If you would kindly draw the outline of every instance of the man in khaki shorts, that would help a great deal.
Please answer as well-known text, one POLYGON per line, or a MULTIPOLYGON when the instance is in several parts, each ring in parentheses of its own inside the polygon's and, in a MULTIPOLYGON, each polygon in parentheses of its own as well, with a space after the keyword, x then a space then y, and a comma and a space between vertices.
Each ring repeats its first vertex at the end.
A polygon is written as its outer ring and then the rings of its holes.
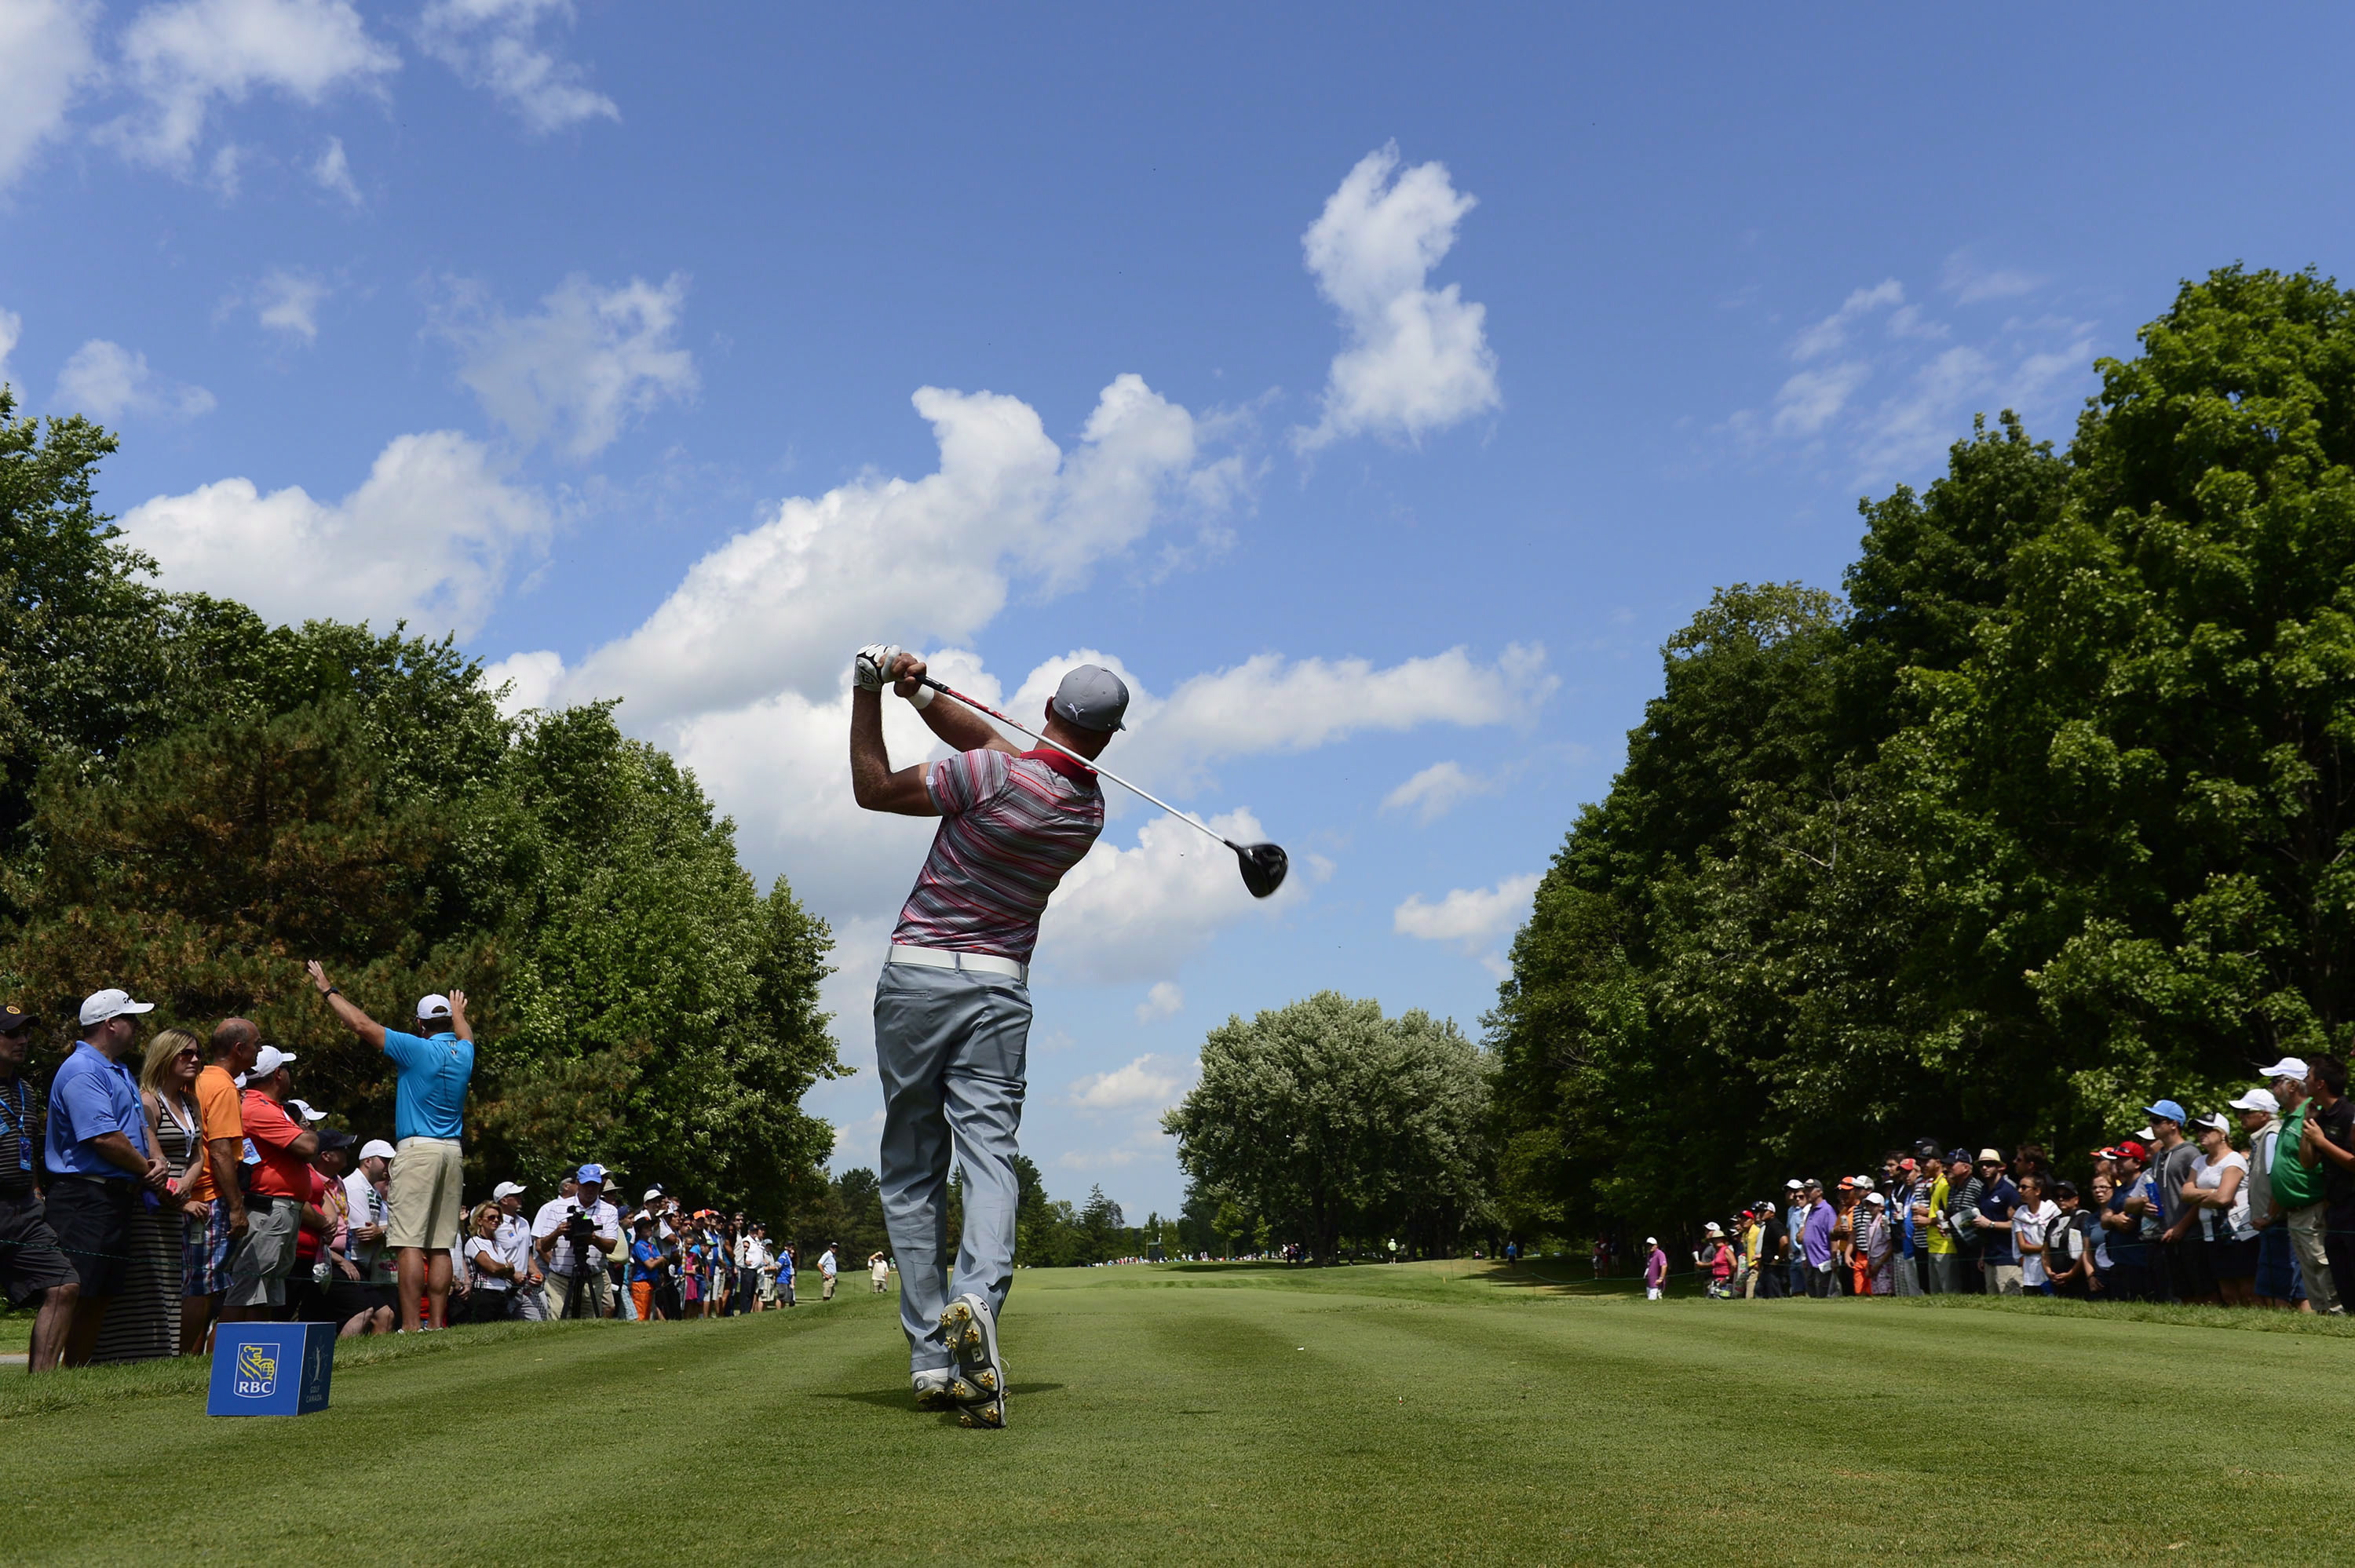
POLYGON ((346 1025, 392 1060, 397 1075, 394 1158, 391 1167, 390 1217, 387 1242, 396 1252, 403 1331, 445 1328, 452 1277, 451 1242, 461 1231, 464 1210, 461 1180, 463 1114, 475 1054, 463 991, 425 996, 416 1006, 420 1025, 432 1033, 413 1034, 388 1030, 343 996, 315 960, 305 966, 315 987, 346 1025))

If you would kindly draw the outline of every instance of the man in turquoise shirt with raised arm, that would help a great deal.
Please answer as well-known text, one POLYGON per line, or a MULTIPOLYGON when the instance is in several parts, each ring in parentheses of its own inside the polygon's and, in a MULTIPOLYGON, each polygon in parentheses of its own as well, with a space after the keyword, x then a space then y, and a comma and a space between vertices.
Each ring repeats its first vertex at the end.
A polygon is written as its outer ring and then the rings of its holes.
POLYGON ((397 1068, 395 1155, 391 1168, 390 1217, 387 1243, 395 1249, 403 1330, 445 1327, 452 1273, 451 1246, 463 1224, 462 1139, 464 1102, 475 1054, 464 991, 425 996, 416 1006, 420 1024, 433 1033, 414 1035, 387 1029, 345 998, 315 960, 306 963, 306 972, 333 1010, 359 1037, 382 1050, 397 1068))

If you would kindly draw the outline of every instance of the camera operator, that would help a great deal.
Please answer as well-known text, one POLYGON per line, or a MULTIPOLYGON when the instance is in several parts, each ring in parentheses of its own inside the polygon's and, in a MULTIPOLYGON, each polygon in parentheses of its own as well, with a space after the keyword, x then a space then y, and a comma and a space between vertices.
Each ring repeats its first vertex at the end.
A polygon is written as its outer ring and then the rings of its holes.
POLYGON ((613 1286, 605 1266, 606 1255, 620 1250, 620 1217, 614 1206, 602 1201, 605 1171, 599 1164, 581 1165, 575 1177, 576 1195, 543 1208, 534 1227, 535 1247, 549 1279, 547 1289, 550 1312, 567 1317, 610 1317, 613 1305, 613 1286))

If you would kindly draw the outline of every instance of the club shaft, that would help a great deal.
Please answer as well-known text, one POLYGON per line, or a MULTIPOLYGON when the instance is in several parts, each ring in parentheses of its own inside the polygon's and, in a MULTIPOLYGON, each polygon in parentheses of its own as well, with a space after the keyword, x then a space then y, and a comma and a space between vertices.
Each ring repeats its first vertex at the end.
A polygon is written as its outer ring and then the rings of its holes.
POLYGON ((921 678, 923 684, 1045 746, 1050 747, 1127 789, 1230 848, 1239 848, 1206 824, 1061 744, 1030 729, 993 708, 926 675, 921 678))

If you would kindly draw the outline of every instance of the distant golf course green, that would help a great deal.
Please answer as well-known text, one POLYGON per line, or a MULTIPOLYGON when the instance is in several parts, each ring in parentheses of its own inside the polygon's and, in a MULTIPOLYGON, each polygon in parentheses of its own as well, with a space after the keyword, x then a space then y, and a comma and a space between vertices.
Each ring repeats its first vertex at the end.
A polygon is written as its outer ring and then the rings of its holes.
POLYGON ((1911 1302, 1649 1303, 1480 1263, 1316 1269, 1184 1265, 1021 1273, 1004 1333, 1012 1392, 1008 1431, 974 1432, 911 1408, 891 1298, 855 1294, 787 1313, 701 1324, 514 1326, 354 1346, 338 1362, 332 1411, 303 1419, 207 1420, 198 1366, 168 1363, 49 1378, 0 1377, 0 1439, 11 1456, 7 1560, 120 1563, 128 1558, 467 1563, 840 1561, 1007 1563, 2150 1561, 2317 1561, 2331 1550, 2299 1526, 2355 1506, 2355 1417, 2341 1392, 2355 1379, 2355 1340, 2339 1323, 2300 1326, 2179 1310, 2155 1320, 1911 1302))

